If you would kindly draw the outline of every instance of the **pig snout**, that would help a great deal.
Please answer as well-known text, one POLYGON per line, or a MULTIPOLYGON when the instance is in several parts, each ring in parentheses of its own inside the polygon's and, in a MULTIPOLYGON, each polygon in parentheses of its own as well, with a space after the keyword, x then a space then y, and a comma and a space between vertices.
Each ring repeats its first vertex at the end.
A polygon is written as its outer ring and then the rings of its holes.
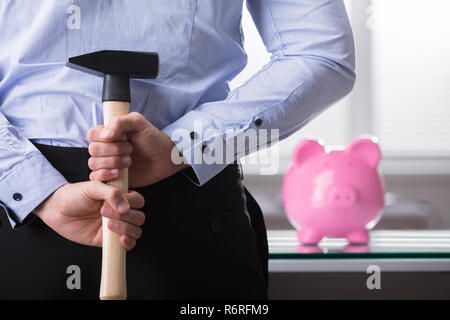
POLYGON ((352 188, 347 186, 335 186, 331 188, 330 187, 328 194, 328 204, 332 206, 342 208, 346 208, 350 207, 354 205, 356 201, 356 193, 355 189, 352 188))

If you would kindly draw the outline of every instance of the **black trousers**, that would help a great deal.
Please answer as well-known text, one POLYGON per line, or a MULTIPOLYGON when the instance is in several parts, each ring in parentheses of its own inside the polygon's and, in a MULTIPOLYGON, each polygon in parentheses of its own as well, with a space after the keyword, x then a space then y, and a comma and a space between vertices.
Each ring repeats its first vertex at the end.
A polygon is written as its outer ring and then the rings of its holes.
MULTIPOLYGON (((236 163, 229 166, 202 187, 196 186, 181 172, 149 187, 133 189, 145 196, 146 204, 143 210, 146 215, 142 238, 138 240, 135 248, 127 254, 128 299, 265 299, 267 291, 267 273, 268 255, 266 233, 261 210, 253 198, 243 186, 240 168, 236 163)), ((74 243, 60 236, 31 213, 29 222, 15 230, 11 229, 5 213, 0 209, 1 224, 0 231, 0 299, 98 299, 101 269, 101 248, 89 247, 74 243), (81 289, 69 289, 66 282, 73 272, 68 266, 79 266, 81 273, 81 289)), ((67 148, 35 144, 48 160, 72 183, 88 180, 90 171, 86 164, 89 156, 86 148, 67 148)))

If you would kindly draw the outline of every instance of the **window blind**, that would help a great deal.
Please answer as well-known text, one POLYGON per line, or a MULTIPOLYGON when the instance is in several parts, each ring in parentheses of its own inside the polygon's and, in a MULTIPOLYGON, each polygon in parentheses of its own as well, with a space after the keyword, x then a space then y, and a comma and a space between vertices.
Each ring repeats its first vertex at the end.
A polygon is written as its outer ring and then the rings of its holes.
POLYGON ((397 0, 393 1, 379 0, 372 0, 373 23, 371 32, 373 113, 373 124, 374 134, 378 136, 385 155, 391 156, 426 157, 450 156, 450 0, 397 0))

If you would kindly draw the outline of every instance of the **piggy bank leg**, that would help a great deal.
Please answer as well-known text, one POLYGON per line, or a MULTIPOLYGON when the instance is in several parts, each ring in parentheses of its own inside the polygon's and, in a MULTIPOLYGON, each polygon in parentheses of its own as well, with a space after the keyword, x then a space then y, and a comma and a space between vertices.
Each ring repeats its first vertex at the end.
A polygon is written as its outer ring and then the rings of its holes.
POLYGON ((315 231, 310 229, 304 228, 306 229, 301 229, 297 231, 297 236, 300 243, 304 245, 315 245, 321 240, 323 236, 315 231))
POLYGON ((363 229, 361 230, 355 231, 348 234, 347 234, 346 238, 350 243, 355 244, 365 244, 369 242, 369 233, 367 229, 363 229))

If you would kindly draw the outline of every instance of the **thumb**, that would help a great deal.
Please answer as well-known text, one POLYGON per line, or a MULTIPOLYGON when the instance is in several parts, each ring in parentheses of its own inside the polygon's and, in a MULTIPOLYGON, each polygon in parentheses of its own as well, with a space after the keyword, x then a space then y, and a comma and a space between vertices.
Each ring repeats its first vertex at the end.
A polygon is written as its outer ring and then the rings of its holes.
POLYGON ((83 190, 86 196, 91 199, 100 201, 103 200, 109 203, 111 207, 120 213, 125 213, 130 210, 130 206, 127 200, 124 195, 120 190, 115 187, 108 185, 98 181, 89 181, 84 184, 84 188, 83 190))
POLYGON ((113 118, 110 122, 102 131, 100 135, 100 138, 107 142, 116 140, 123 135, 131 133, 136 133, 145 129, 146 127, 151 126, 150 122, 145 119, 140 113, 136 112, 129 113, 130 114, 113 118))

